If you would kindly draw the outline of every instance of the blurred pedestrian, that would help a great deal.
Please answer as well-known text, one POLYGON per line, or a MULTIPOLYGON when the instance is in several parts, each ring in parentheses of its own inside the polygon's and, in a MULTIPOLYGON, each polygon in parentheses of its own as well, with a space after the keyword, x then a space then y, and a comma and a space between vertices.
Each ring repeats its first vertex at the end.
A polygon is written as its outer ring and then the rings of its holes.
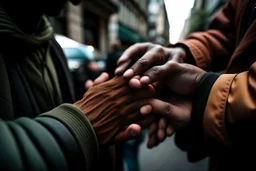
POLYGON ((122 55, 122 51, 121 42, 119 40, 115 40, 115 41, 111 43, 111 48, 109 54, 108 52, 107 60, 106 64, 107 64, 106 71, 109 75, 111 79, 112 78, 115 76, 114 72, 117 66, 117 62, 121 55, 122 55))

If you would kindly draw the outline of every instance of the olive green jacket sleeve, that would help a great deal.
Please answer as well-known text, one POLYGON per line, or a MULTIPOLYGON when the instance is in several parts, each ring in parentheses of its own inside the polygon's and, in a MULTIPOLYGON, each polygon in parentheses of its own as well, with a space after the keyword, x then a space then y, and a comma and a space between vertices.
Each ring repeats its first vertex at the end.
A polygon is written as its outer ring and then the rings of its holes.
POLYGON ((98 142, 94 131, 90 123, 86 117, 78 108, 70 104, 63 104, 50 111, 43 114, 33 119, 24 117, 11 121, 5 121, 0 119, 0 170, 79 170, 92 170, 98 157, 98 142))

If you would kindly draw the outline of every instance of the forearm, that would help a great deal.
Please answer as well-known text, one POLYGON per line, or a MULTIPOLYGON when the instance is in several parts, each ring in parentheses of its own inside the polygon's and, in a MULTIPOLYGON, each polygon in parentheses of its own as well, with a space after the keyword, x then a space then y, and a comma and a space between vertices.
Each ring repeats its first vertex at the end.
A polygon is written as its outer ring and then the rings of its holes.
POLYGON ((224 7, 216 16, 210 25, 209 29, 204 32, 200 32, 189 35, 187 39, 178 43, 177 45, 181 45, 186 46, 189 52, 195 61, 196 65, 201 68, 205 70, 218 71, 223 70, 226 66, 235 48, 235 27, 234 23, 235 17, 233 13, 236 6, 234 1, 229 1, 224 7))
POLYGON ((31 170, 37 170, 43 168, 47 170, 75 170, 79 168, 84 168, 84 170, 90 170, 96 159, 98 150, 97 141, 95 134, 90 124, 84 115, 77 109, 73 106, 68 104, 64 104, 34 119, 26 118, 20 118, 14 121, 7 122, 2 120, 0 121, 1 139, 0 151, 5 157, 1 159, 1 167, 6 169, 31 170))

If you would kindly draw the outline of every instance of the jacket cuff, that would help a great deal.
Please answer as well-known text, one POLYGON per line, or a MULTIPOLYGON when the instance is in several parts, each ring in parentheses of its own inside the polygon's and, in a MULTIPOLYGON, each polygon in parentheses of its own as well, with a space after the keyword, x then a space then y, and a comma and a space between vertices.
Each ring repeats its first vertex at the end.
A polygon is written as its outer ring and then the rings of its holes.
POLYGON ((198 125, 202 126, 203 120, 203 116, 206 104, 212 87, 215 81, 218 79, 219 75, 215 73, 211 72, 207 72, 209 73, 204 74, 196 88, 196 89, 193 100, 193 107, 191 119, 192 124, 198 125))
POLYGON ((237 74, 223 74, 217 79, 212 88, 210 92, 208 100, 206 106, 203 119, 203 128, 206 139, 210 141, 217 142, 226 146, 232 145, 228 137, 226 126, 226 106, 229 93, 231 86, 232 83, 237 74))
POLYGON ((99 150, 97 138, 93 128, 90 123, 86 116, 76 107, 74 105, 68 104, 62 104, 54 109, 39 116, 42 117, 50 117, 55 119, 59 121, 67 127, 76 140, 81 150, 84 155, 86 164, 87 166, 87 170, 92 170, 94 167, 98 158, 98 154, 99 150))
MULTIPOLYGON (((45 127, 54 137, 57 141, 63 152, 65 156, 66 162, 68 165, 68 169, 71 170, 77 170, 81 169, 82 170, 86 170, 87 168, 86 164, 84 161, 85 159, 83 154, 80 149, 77 142, 74 138, 74 137, 68 129, 62 123, 57 120, 53 118, 47 117, 42 117, 38 116, 40 117, 35 118, 35 120, 45 127)), ((44 144, 46 143, 44 142, 40 142, 44 144)), ((44 140, 47 141, 49 140, 44 140)))

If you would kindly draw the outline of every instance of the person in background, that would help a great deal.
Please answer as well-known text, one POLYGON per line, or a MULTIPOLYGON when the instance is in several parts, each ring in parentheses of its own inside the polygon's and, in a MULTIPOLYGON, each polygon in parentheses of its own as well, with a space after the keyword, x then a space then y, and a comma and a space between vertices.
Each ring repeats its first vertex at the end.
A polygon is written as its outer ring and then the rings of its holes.
MULTIPOLYGON (((141 91, 132 90, 128 85, 128 81, 122 77, 117 77, 100 85, 91 87, 80 101, 75 103, 72 82, 66 60, 61 48, 53 37, 53 30, 46 16, 57 16, 68 1, 64 0, 1 0, 0 5, 0 76, 1 80, 0 91, 0 170, 100 170, 104 169, 109 170, 118 170, 114 152, 109 155, 98 151, 100 147, 108 147, 114 143, 134 138, 139 134, 141 129, 149 124, 155 118, 141 116, 139 108, 142 103, 137 103, 137 100, 156 96, 154 88, 150 86, 141 91), (104 157, 99 160, 99 156, 104 157)), ((102 74, 92 85, 96 85, 106 80, 106 75, 102 74)), ((73 4, 78 4, 81 0, 72 0, 73 4)))
MULTIPOLYGON (((167 86, 164 90, 169 96, 169 99, 152 99, 148 101, 148 105, 141 107, 141 113, 145 114, 152 113, 167 118, 176 132, 175 140, 178 146, 185 151, 187 151, 189 161, 195 162, 207 156, 210 156, 209 170, 256 170, 255 160, 254 155, 256 151, 255 145, 256 141, 255 135, 256 131, 256 55, 255 51, 256 43, 256 0, 230 0, 226 4, 216 15, 209 27, 205 32, 199 32, 191 34, 187 39, 169 47, 165 47, 148 43, 137 44, 132 46, 124 52, 118 63, 119 67, 115 70, 117 75, 123 74, 126 78, 131 78, 130 82, 130 86, 134 88, 140 88, 149 84, 155 84, 160 87, 167 86), (132 63, 132 55, 140 56, 134 64, 129 68, 132 63), (139 79, 132 78, 137 75, 140 75, 139 79), (168 94, 169 90, 173 93, 168 94)), ((165 134, 156 136, 151 136, 151 132, 158 132, 158 127, 154 124, 150 129, 149 139, 150 137, 149 147, 153 147, 161 141, 165 134)), ((162 126, 167 127, 166 123, 162 126)))
POLYGON ((106 64, 107 64, 106 71, 109 75, 111 79, 112 78, 115 76, 115 73, 114 73, 117 66, 117 62, 120 57, 122 54, 122 49, 120 41, 116 40, 115 41, 111 43, 111 45, 110 52, 108 54, 106 64))

